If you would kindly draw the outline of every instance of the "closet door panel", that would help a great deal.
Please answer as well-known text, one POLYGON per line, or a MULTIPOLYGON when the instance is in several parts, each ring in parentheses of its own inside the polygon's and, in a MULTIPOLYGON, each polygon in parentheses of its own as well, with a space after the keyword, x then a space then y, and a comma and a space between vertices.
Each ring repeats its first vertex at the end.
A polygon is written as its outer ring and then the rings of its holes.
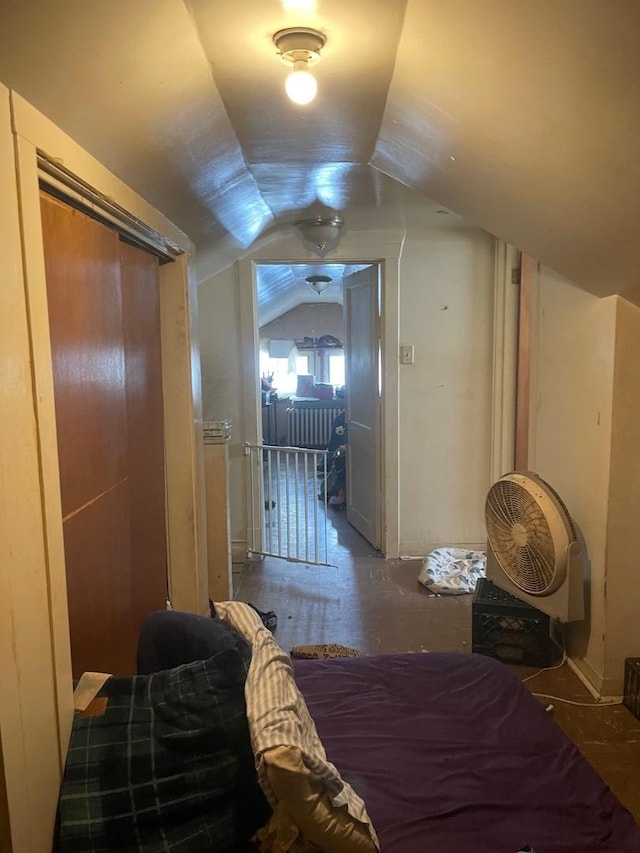
POLYGON ((131 622, 131 570, 129 536, 129 486, 127 476, 127 442, 126 399, 119 241, 118 234, 73 208, 43 193, 41 202, 54 387, 73 674, 77 678, 87 669, 123 674, 133 674, 135 661, 131 622))
POLYGON ((127 462, 130 497, 130 543, 131 551, 133 618, 137 627, 149 611, 164 608, 167 595, 167 561, 163 413, 161 360, 159 283, 157 258, 138 248, 122 243, 120 249, 124 331, 128 450, 127 462))
POLYGON ((118 235, 86 215, 44 194, 41 203, 55 392, 55 401, 63 512, 65 517, 123 481, 126 475, 126 414, 121 296, 118 235))
POLYGON ((119 675, 134 674, 137 639, 141 622, 150 611, 164 608, 167 591, 167 556, 158 260, 151 254, 122 242, 116 232, 44 192, 41 201, 51 340, 73 671, 77 678, 84 670, 103 670, 119 675))
POLYGON ((76 678, 85 671, 103 671, 120 675, 135 674, 136 660, 135 654, 137 634, 132 618, 129 525, 129 501, 127 483, 122 483, 89 505, 81 512, 66 518, 64 524, 64 539, 68 581, 68 596, 73 673, 76 678))

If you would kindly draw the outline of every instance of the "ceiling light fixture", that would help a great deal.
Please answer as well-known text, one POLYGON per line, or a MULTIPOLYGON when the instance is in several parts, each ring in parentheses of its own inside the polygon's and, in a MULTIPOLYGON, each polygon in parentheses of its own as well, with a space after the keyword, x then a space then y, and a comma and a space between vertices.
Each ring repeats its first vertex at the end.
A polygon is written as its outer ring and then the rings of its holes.
POLYGON ((305 280, 309 285, 318 295, 323 293, 329 286, 333 280, 330 276, 316 274, 305 277, 305 280))
POLYGON ((337 245, 344 222, 339 216, 321 217, 297 220, 295 225, 303 241, 317 254, 322 256, 337 245))
POLYGON ((309 72, 308 67, 320 61, 320 51, 326 43, 326 37, 318 31, 310 28, 296 27, 277 31, 273 37, 273 41, 283 61, 293 67, 293 71, 288 75, 285 86, 288 97, 294 102, 300 105, 308 104, 313 100, 317 92, 317 84, 314 76, 309 72))

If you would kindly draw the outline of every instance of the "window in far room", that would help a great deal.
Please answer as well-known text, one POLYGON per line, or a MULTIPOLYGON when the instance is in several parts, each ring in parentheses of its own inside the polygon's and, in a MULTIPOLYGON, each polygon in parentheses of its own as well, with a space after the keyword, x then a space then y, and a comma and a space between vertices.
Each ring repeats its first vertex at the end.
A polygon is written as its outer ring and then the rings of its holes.
POLYGON ((329 383, 336 387, 340 387, 345 385, 345 359, 343 351, 338 353, 331 353, 329 356, 329 383))
POLYGON ((296 394, 298 374, 309 374, 309 356, 292 353, 290 357, 271 357, 267 351, 261 349, 259 363, 261 377, 267 377, 272 374, 272 387, 281 396, 292 395, 296 394))

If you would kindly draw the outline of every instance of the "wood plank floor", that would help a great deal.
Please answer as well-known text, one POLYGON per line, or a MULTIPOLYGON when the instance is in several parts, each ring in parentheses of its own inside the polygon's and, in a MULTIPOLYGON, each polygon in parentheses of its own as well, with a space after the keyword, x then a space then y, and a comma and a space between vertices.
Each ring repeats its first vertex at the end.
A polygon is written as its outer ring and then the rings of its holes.
MULTIPOLYGON (((341 643, 368 654, 440 651, 471 652, 471 596, 434 596, 418 584, 417 577, 420 565, 418 561, 385 561, 348 525, 342 512, 330 510, 329 559, 335 565, 327 567, 308 566, 269 558, 236 566, 236 599, 252 603, 262 610, 274 610, 278 617, 277 640, 287 652, 294 646, 312 643, 341 643)), ((640 722, 623 706, 578 707, 542 697, 541 702, 554 704, 554 718, 624 804, 640 822, 640 722)), ((542 673, 526 684, 531 690, 578 702, 592 703, 591 695, 566 664, 559 669, 542 673)), ((516 670, 523 678, 538 670, 516 666, 516 670)))

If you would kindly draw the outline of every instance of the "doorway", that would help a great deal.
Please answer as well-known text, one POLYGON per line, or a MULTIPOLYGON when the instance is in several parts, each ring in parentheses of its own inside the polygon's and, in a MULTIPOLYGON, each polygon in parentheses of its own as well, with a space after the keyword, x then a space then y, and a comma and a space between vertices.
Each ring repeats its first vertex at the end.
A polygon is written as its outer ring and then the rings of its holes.
MULTIPOLYGON (((379 232, 368 230, 346 234, 339 247, 332 251, 331 263, 367 266, 377 262, 381 272, 380 297, 380 318, 381 438, 380 448, 382 525, 380 550, 386 559, 399 557, 399 425, 398 418, 399 396, 399 292, 400 260, 405 234, 403 230, 379 232)), ((283 252, 284 240, 264 245, 249 258, 239 261, 237 267, 237 282, 239 291, 240 331, 242 343, 242 387, 241 398, 244 441, 257 445, 262 439, 261 404, 258 393, 260 377, 258 358, 258 301, 257 270, 260 265, 281 266, 326 263, 310 257, 309 252, 302 248, 296 253, 296 246, 288 240, 283 252)), ((249 525, 249 500, 244 505, 243 520, 247 530, 249 525)), ((243 475, 244 493, 248 496, 247 471, 243 475)), ((288 285, 282 284, 282 291, 286 293, 288 285)))
MULTIPOLYGON (((270 470, 259 479, 262 484, 272 481, 271 462, 283 454, 275 448, 301 447, 310 452, 328 450, 326 461, 313 466, 315 477, 319 471, 321 482, 317 497, 325 500, 323 516, 334 507, 345 510, 347 519, 377 551, 381 546, 382 488, 381 427, 382 385, 380 323, 382 269, 377 261, 345 264, 319 262, 302 264, 291 261, 287 263, 255 263, 255 355, 259 371, 260 413, 258 448, 265 447, 262 456, 270 470), (347 450, 350 417, 354 444, 347 450), (351 376, 354 392, 350 397, 347 387, 347 373, 351 376)), ((271 499, 259 494, 250 500, 250 528, 252 541, 280 541, 280 531, 271 530, 277 513, 271 499), (257 535, 254 526, 255 511, 261 511, 264 503, 263 529, 257 535)), ((285 555, 289 556, 290 512, 286 517, 285 555)), ((255 484, 259 481, 251 465, 251 478, 255 484)), ((261 553, 275 554, 271 546, 261 553)))

